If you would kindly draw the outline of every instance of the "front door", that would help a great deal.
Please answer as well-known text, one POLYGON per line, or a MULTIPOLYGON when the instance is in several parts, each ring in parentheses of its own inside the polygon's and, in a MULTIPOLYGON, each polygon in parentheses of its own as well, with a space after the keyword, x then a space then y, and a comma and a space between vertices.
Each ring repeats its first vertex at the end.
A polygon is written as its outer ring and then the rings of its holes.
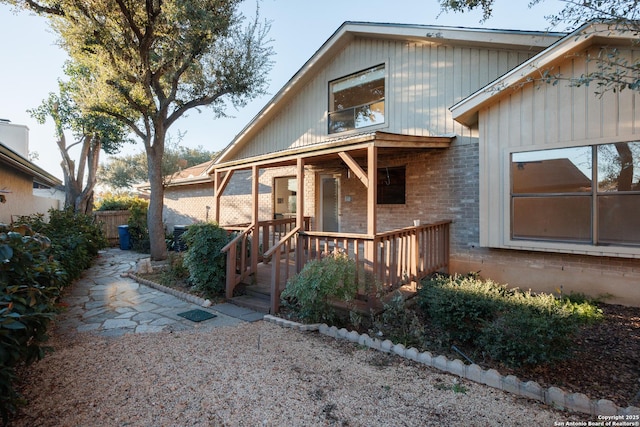
POLYGON ((325 232, 339 232, 339 180, 331 175, 320 175, 320 208, 321 230, 325 232))

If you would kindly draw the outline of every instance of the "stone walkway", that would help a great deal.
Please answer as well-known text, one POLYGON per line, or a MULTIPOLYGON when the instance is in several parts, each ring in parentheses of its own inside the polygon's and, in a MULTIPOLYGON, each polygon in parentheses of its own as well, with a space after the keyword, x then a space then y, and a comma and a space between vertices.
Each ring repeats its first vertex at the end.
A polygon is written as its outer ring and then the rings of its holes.
POLYGON ((124 251, 117 248, 109 248, 101 253, 94 263, 72 287, 71 291, 61 301, 69 308, 58 316, 57 326, 63 333, 91 331, 102 336, 119 336, 129 333, 147 333, 168 330, 175 331, 230 326, 243 322, 242 317, 247 316, 246 309, 235 309, 227 304, 221 304, 218 311, 215 306, 205 308, 152 288, 138 283, 125 274, 134 270, 138 260, 149 256, 131 251, 124 251), (215 315, 212 319, 196 322, 183 318, 177 314, 197 309, 206 311, 215 315))

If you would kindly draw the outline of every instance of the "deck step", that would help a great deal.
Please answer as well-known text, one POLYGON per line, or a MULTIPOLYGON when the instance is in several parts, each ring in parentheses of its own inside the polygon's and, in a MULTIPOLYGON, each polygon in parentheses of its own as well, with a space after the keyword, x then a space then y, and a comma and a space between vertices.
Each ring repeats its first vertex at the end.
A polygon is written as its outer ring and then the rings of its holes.
POLYGON ((259 312, 269 314, 270 310, 270 302, 269 297, 265 298, 247 294, 234 297, 228 300, 230 303, 259 312))
POLYGON ((251 296, 258 298, 262 298, 270 301, 270 286, 262 285, 253 285, 251 286, 246 286, 243 290, 243 294, 251 296))

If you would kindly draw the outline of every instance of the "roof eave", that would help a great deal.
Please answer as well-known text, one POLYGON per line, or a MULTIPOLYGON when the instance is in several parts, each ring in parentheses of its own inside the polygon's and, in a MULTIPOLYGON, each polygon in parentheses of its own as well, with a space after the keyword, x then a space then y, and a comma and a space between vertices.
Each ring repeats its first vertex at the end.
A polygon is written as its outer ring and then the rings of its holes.
MULTIPOLYGON (((472 126, 478 122, 478 112, 485 106, 494 102, 496 98, 502 94, 508 89, 517 88, 544 74, 544 70, 548 69, 556 62, 590 46, 605 37, 596 32, 592 33, 584 33, 589 28, 598 24, 587 23, 522 64, 469 96, 450 107, 453 119, 466 126, 472 126)), ((629 38, 620 32, 613 32, 606 37, 607 40, 629 38)))
POLYGON ((0 145, 0 160, 1 160, 24 173, 32 177, 35 181, 48 186, 54 187, 62 185, 62 181, 43 169, 24 158, 9 148, 1 144, 0 145))

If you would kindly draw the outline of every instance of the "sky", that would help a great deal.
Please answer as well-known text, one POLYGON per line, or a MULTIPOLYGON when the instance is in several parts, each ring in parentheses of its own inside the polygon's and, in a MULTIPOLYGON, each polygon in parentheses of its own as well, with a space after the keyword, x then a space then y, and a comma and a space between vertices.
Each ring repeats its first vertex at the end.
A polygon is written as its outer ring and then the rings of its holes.
MULTIPOLYGON (((240 110, 227 109, 228 118, 217 119, 204 108, 200 113, 194 110, 187 117, 179 119, 169 130, 169 135, 176 138, 179 132, 184 134, 181 144, 191 148, 202 147, 211 151, 219 151, 228 145, 233 139, 339 27, 346 21, 354 21, 523 30, 549 30, 547 16, 559 12, 564 4, 559 0, 545 0, 529 8, 529 0, 496 0, 493 17, 481 23, 481 12, 465 13, 442 13, 438 0, 260 0, 260 17, 271 22, 270 36, 275 53, 273 68, 270 73, 268 95, 256 99, 240 110)), ((62 178, 61 157, 56 146, 54 129, 50 120, 42 126, 26 111, 38 107, 50 92, 57 92, 57 81, 65 78, 62 69, 67 54, 56 45, 56 37, 48 27, 46 19, 25 12, 15 13, 6 4, 0 4, 0 38, 2 42, 0 68, 0 119, 9 119, 13 124, 26 125, 29 129, 29 151, 38 155, 34 163, 55 176, 62 178)), ((122 154, 132 154, 145 150, 140 140, 123 148, 122 154)), ((242 9, 246 16, 253 16, 257 0, 245 0, 242 9)), ((101 162, 106 161, 106 155, 101 154, 101 162)), ((555 32, 565 28, 553 28, 555 32)))

